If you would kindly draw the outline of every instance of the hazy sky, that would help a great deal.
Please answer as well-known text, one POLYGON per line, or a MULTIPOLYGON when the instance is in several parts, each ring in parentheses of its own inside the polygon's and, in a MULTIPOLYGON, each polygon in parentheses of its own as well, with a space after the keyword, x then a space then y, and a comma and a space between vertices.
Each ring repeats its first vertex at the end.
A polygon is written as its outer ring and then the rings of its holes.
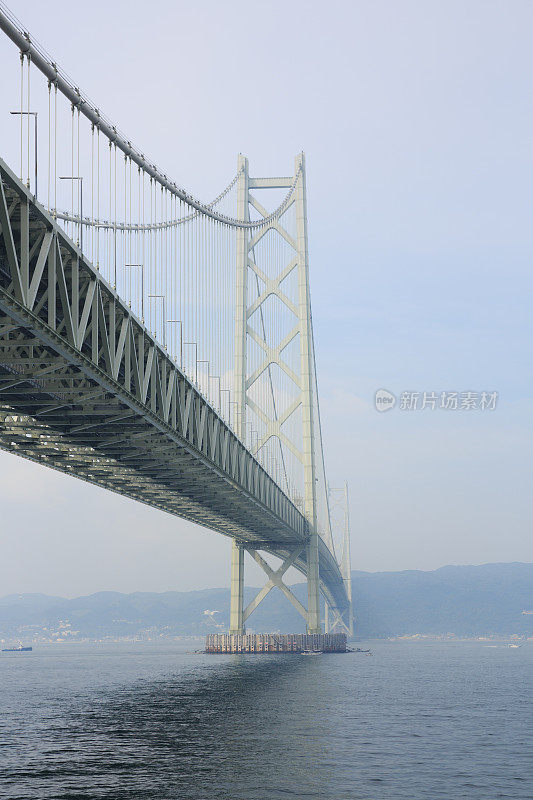
MULTIPOLYGON (((99 107, 171 176, 208 201, 233 175, 238 151, 248 154, 253 175, 292 173, 294 155, 303 149, 307 157, 311 286, 327 467, 332 485, 350 481, 354 569, 430 569, 449 564, 533 559, 531 519, 533 421, 532 382, 533 131, 532 50, 533 3, 514 0, 387 2, 182 2, 167 0, 80 3, 11 1, 13 11, 99 107), (379 387, 393 391, 498 391, 500 397, 495 411, 374 411, 373 396, 379 387)), ((0 593, 31 591, 75 595, 103 589, 163 591, 228 584, 230 544, 223 537, 7 454, 0 453, 0 593)), ((13 44, 0 36, 0 64, 18 57, 13 44)))

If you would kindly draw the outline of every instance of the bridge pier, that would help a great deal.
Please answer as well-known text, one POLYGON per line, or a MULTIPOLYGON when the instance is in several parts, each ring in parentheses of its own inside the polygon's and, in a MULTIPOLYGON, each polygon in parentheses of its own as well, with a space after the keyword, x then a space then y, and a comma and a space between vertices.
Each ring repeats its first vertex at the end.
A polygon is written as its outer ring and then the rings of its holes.
POLYGON ((230 601, 230 619, 229 634, 245 635, 245 623, 248 618, 274 587, 278 587, 292 604, 305 621, 307 635, 317 635, 322 633, 320 618, 320 600, 318 534, 310 538, 308 545, 296 545, 288 557, 275 569, 270 566, 255 548, 241 544, 234 539, 232 543, 230 601), (307 574, 308 594, 308 605, 307 610, 283 581, 283 575, 294 564, 305 549, 308 566, 307 574), (252 601, 244 608, 244 557, 246 550, 261 567, 269 579, 252 601))
POLYGON ((231 586, 230 609, 230 634, 244 634, 245 630, 244 625, 244 607, 243 603, 244 595, 244 547, 235 540, 232 540, 231 569, 231 586))
POLYGON ((323 634, 314 635, 306 634, 249 634, 239 635, 217 634, 207 634, 205 652, 211 654, 268 654, 295 654, 324 653, 347 653, 347 638, 345 633, 323 634))
POLYGON ((319 570, 318 535, 315 533, 311 535, 310 540, 307 546, 307 562, 308 566, 307 579, 308 600, 307 621, 307 632, 310 634, 321 634, 320 613, 320 593, 319 570))

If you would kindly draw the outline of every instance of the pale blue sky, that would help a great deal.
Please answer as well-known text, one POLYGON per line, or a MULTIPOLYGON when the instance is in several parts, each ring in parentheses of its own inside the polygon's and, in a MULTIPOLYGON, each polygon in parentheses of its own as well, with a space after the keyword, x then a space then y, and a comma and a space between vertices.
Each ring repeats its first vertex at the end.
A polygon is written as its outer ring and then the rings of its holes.
MULTIPOLYGON (((291 171, 295 154, 304 148, 307 161, 312 296, 327 464, 332 484, 349 480, 352 502, 353 566, 359 569, 435 568, 444 564, 533 559, 531 530, 532 414, 531 302, 533 147, 532 47, 533 4, 517 0, 453 2, 234 2, 92 2, 90 6, 28 0, 12 9, 79 85, 169 174, 206 200, 215 195, 233 173, 239 150, 249 156, 253 174, 279 174, 291 171), (403 390, 496 390, 501 394, 497 410, 491 413, 373 411, 373 394, 381 386, 398 393, 403 390)), ((0 498, 3 519, 0 570, 2 592, 37 591, 73 595, 101 589, 138 590, 186 589, 228 583, 228 543, 219 536, 5 454, 0 454, 0 498)), ((0 64, 18 57, 13 45, 1 38, 0 64)))

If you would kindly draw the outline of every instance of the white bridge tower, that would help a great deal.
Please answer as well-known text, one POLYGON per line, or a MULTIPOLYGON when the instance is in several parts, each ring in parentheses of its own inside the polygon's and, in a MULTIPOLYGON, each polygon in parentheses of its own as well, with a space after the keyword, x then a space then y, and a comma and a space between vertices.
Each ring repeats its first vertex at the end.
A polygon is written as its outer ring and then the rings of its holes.
POLYGON ((303 513, 308 523, 308 538, 305 548, 297 545, 275 572, 253 548, 234 539, 232 555, 230 633, 244 633, 246 619, 275 584, 280 588, 305 619, 308 633, 320 633, 319 537, 332 544, 322 458, 309 283, 305 161, 303 153, 295 157, 295 176, 278 178, 250 178, 247 158, 239 156, 237 214, 240 219, 267 218, 270 212, 257 198, 258 191, 294 189, 282 213, 257 233, 241 227, 237 233, 234 396, 237 412, 237 433, 256 455, 264 447, 274 448, 282 465, 289 459, 301 475, 299 490, 290 485, 286 475, 282 473, 280 483, 303 513), (245 549, 264 568, 270 581, 246 609, 243 604, 245 549), (307 608, 303 607, 282 580, 283 574, 298 558, 306 563, 307 585, 307 608), (268 322, 276 316, 276 307, 291 321, 281 330, 268 322), (323 489, 323 520, 319 519, 319 491, 323 489), (254 441, 250 434, 250 416, 259 432, 254 441))

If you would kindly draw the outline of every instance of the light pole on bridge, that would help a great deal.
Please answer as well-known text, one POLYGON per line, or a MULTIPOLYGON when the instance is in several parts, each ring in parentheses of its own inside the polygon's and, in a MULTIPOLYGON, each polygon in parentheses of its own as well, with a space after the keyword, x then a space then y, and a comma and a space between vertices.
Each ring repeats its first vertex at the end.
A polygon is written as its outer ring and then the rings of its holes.
MULTIPOLYGON (((231 409, 231 390, 229 389, 219 389, 220 395, 221 398, 222 393, 228 393, 228 423, 231 427, 230 413, 231 409)), ((222 406, 220 412, 222 415, 222 406)))
MULTIPOLYGON (((144 264, 125 264, 125 268, 141 268, 141 317, 143 324, 144 322, 144 264)), ((131 298, 131 292, 130 294, 130 300, 131 298)))
POLYGON ((195 361, 197 366, 199 365, 197 364, 203 363, 207 364, 207 394, 209 394, 209 381, 211 376, 210 375, 210 364, 209 360, 203 359, 195 361))
MULTIPOLYGON (((228 405, 229 424, 235 431, 236 425, 236 415, 238 411, 234 413, 234 423, 232 426, 231 417, 231 406, 234 405, 238 406, 238 405, 237 401, 232 401, 230 398, 228 405)), ((231 394, 230 390, 223 390, 230 392, 230 396, 231 398, 231 394)))
POLYGON ((166 328, 165 321, 166 315, 165 311, 166 307, 166 299, 164 295, 160 294, 149 294, 147 298, 154 299, 158 299, 162 300, 163 324, 162 329, 163 341, 163 345, 166 350, 166 328))
POLYGON ((78 241, 77 243, 83 253, 83 250, 83 182, 83 176, 59 176, 59 180, 79 181, 80 191, 79 218, 78 241))
MULTIPOLYGON (((37 135, 38 127, 38 112, 30 111, 11 111, 10 115, 29 116, 34 116, 34 142, 35 164, 35 190, 34 195, 37 199, 37 189, 38 167, 38 139, 37 135)), ((27 182, 28 190, 30 187, 29 174, 28 177, 27 182)), ((21 123, 21 138, 22 136, 22 121, 21 123)), ((28 153, 29 151, 29 143, 28 145, 28 153)))
MULTIPOLYGON (((180 328, 180 351, 179 349, 180 355, 180 367, 183 368, 183 324, 181 320, 175 319, 166 320, 166 324, 179 324, 180 328)), ((174 353, 173 355, 174 359, 178 356, 174 353)))
POLYGON ((196 342, 184 342, 183 345, 186 346, 193 346, 195 349, 195 383, 197 386, 198 382, 198 370, 197 366, 198 364, 197 358, 198 346, 196 342))
POLYGON ((210 377, 214 380, 218 380, 218 409, 220 414, 222 414, 221 399, 221 381, 220 376, 212 376, 210 377))

